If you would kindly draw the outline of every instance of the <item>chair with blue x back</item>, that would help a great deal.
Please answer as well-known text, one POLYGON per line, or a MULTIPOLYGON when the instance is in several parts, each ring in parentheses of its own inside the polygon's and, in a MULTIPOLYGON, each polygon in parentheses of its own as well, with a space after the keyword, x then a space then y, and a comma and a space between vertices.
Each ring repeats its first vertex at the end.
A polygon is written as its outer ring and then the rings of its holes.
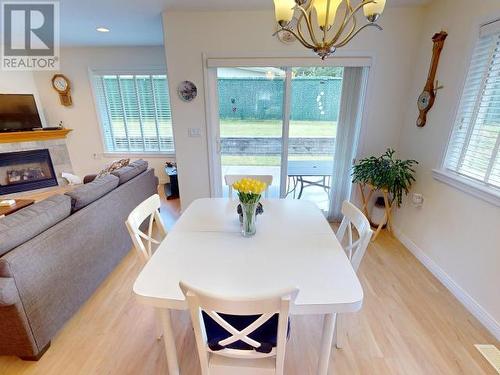
POLYGON ((292 288, 270 295, 251 298, 225 297, 212 294, 195 288, 180 281, 180 287, 186 297, 191 314, 198 349, 202 375, 228 375, 232 374, 247 375, 283 375, 285 350, 287 337, 289 310, 299 290, 292 288))

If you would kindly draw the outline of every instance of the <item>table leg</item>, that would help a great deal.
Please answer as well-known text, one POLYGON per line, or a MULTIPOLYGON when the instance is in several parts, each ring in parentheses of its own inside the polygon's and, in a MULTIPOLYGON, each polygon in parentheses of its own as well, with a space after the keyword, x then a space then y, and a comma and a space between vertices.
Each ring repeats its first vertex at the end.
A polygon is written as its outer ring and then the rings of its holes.
POLYGON ((171 313, 169 309, 158 309, 158 312, 161 318, 161 322, 163 327, 163 336, 165 347, 166 352, 169 375, 179 375, 180 373, 178 363, 176 350, 174 333, 172 328, 171 319, 171 313))
POLYGON ((301 198, 304 188, 304 183, 303 176, 299 176, 298 178, 300 182, 300 190, 298 196, 297 200, 298 199, 302 199, 301 198))
POLYGON ((323 329, 320 352, 318 369, 317 375, 327 375, 330 356, 333 339, 335 326, 336 314, 332 313, 333 314, 325 314, 324 318, 323 329))

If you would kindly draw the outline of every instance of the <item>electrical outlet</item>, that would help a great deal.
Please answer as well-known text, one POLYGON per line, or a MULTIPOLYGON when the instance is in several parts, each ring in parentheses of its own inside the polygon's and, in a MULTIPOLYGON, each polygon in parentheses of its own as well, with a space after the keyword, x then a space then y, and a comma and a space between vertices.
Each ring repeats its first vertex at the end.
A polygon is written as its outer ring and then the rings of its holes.
POLYGON ((412 202, 415 207, 422 207, 424 200, 424 198, 422 194, 418 193, 413 193, 412 198, 412 202))

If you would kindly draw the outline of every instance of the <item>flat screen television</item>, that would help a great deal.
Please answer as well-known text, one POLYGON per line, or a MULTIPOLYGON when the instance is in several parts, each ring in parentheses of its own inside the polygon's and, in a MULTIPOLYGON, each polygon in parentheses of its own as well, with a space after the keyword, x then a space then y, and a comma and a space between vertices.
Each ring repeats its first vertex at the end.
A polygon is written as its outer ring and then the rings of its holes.
POLYGON ((34 128, 41 128, 42 124, 36 104, 34 96, 30 94, 0 94, 0 132, 32 130, 34 128))

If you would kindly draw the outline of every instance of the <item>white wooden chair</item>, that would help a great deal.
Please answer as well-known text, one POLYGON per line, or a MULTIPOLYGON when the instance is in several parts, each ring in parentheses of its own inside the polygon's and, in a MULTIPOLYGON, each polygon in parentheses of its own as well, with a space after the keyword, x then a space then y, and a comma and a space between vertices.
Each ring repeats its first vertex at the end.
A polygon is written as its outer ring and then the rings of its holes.
POLYGON ((155 194, 150 197, 138 205, 129 215, 126 221, 126 225, 134 245, 134 247, 145 263, 149 260, 153 253, 152 244, 158 245, 167 233, 159 212, 161 204, 160 198, 158 194, 155 194), (146 221, 144 220, 148 219, 147 233, 144 233, 141 229, 141 225, 146 221), (155 226, 159 235, 162 237, 159 241, 153 237, 153 233, 155 226))
MULTIPOLYGON (((365 253, 373 233, 368 220, 362 212, 354 205, 348 201, 344 201, 342 207, 343 219, 336 234, 337 238, 341 244, 345 243, 344 250, 352 265, 353 269, 357 272, 365 253), (352 226, 355 227, 358 237, 354 242, 352 226), (345 241, 346 233, 347 235, 347 241, 345 241)), ((339 322, 340 314, 337 315, 335 332, 336 340, 336 347, 341 349, 342 345, 339 333, 339 329, 341 329, 341 322, 339 322)))
POLYGON ((232 186, 233 184, 243 178, 250 178, 258 180, 263 182, 266 183, 267 187, 264 193, 264 197, 268 199, 269 188, 272 184, 273 180, 273 176, 271 175, 225 175, 224 177, 226 185, 227 185, 229 190, 228 193, 229 198, 232 198, 233 189, 232 186))
POLYGON ((282 375, 284 366, 285 350, 287 338, 289 310, 298 292, 294 287, 275 294, 248 299, 236 298, 228 298, 205 292, 180 282, 180 287, 187 299, 197 343, 202 375, 263 375, 272 374, 282 375), (264 344, 248 337, 254 333, 276 314, 278 314, 278 323, 276 339, 276 347, 268 348, 271 352, 256 351, 264 344), (227 338, 222 339, 216 343, 220 350, 212 350, 209 346, 203 313, 209 316, 213 321, 227 332, 227 338), (262 315, 245 328, 239 330, 234 327, 223 318, 223 314, 234 316, 262 315), (247 344, 250 350, 230 348, 228 346, 238 342, 247 344))
MULTIPOLYGON (((163 223, 159 210, 161 205, 161 201, 158 194, 154 194, 138 205, 129 215, 125 223, 131 237, 134 247, 144 264, 150 259, 153 254, 153 249, 152 244, 159 245, 161 241, 153 238, 153 232, 155 227, 162 240, 167 234, 167 232, 163 223), (142 231, 141 227, 147 218, 147 234, 142 231)), ((157 340, 161 340, 163 334, 160 326, 158 326, 157 340)), ((156 321, 160 322, 160 315, 156 321)))

